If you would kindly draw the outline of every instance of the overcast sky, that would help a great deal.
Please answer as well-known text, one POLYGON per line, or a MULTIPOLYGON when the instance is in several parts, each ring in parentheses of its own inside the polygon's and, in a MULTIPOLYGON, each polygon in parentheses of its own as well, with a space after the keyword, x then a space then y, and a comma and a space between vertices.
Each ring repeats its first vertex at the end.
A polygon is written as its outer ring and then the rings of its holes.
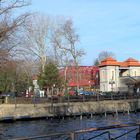
POLYGON ((110 51, 115 53, 116 57, 119 61, 123 61, 129 57, 132 57, 136 59, 140 60, 140 0, 32 0, 32 6, 30 7, 32 11, 36 11, 50 15, 55 16, 60 16, 69 17, 73 20, 76 30, 80 36, 80 42, 79 46, 85 50, 86 54, 82 59, 81 65, 92 65, 94 60, 98 55, 102 51, 110 51))

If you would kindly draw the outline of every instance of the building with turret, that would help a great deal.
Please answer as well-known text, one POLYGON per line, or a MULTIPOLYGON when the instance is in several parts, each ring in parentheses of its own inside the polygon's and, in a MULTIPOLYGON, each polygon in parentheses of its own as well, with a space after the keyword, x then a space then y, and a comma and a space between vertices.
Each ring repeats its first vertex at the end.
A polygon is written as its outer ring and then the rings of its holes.
POLYGON ((140 79, 140 65, 139 61, 136 60, 132 58, 128 58, 128 59, 122 62, 119 62, 112 58, 113 57, 109 57, 101 61, 101 62, 99 66, 100 76, 100 91, 104 92, 108 92, 112 91, 116 92, 121 91, 132 91, 137 89, 135 89, 135 85, 140 79))

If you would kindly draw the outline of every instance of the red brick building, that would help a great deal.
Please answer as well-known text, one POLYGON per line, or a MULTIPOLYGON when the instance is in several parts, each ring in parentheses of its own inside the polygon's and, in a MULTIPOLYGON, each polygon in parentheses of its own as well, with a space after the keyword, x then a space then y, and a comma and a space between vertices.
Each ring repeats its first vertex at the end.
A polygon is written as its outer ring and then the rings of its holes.
POLYGON ((77 76, 77 70, 75 66, 68 66, 68 67, 60 69, 60 73, 62 77, 63 76, 67 81, 67 86, 69 87, 73 87, 73 88, 78 86, 80 88, 97 88, 99 85, 99 68, 95 66, 79 66, 78 69, 78 79, 77 76))

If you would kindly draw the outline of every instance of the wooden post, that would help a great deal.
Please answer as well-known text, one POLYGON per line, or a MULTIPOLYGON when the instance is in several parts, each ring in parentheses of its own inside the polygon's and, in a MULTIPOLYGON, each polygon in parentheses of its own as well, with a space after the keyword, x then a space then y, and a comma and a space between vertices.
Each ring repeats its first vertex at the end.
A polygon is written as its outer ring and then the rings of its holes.
POLYGON ((70 134, 70 140, 75 140, 75 134, 76 133, 72 132, 70 134))
POLYGON ((91 118, 93 118, 93 114, 91 112, 91 118))
POLYGON ((80 116, 80 120, 82 120, 82 113, 80 116))
POLYGON ((127 111, 128 115, 130 114, 129 108, 127 111))
POLYGON ((105 118, 107 115, 105 110, 105 112, 105 118))
POLYGON ((8 95, 7 97, 6 95, 4 103, 5 102, 7 105, 8 101, 8 95))
POLYGON ((116 116, 118 116, 118 111, 116 107, 116 116))

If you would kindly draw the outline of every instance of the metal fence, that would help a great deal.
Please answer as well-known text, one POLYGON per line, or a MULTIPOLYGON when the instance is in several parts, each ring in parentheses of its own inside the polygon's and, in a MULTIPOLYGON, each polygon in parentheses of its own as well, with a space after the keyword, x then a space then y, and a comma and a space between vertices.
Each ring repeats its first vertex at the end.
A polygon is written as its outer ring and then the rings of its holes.
POLYGON ((99 134, 92 136, 87 137, 89 138, 84 138, 84 140, 92 140, 96 138, 102 138, 100 137, 107 134, 107 140, 114 140, 119 139, 126 135, 131 134, 129 133, 135 132, 135 138, 136 140, 140 140, 140 123, 132 123, 130 124, 125 124, 115 125, 107 126, 92 128, 85 129, 79 130, 72 132, 55 133, 46 135, 34 136, 18 138, 10 139, 11 140, 27 140, 31 139, 32 140, 41 138, 45 138, 47 140, 48 137, 49 139, 50 140, 50 137, 53 140, 53 138, 57 138, 56 139, 61 138, 60 139, 61 140, 79 140, 78 135, 82 135, 88 133, 94 132, 95 131, 99 131, 99 133, 99 134), (120 129, 126 127, 124 128, 129 128, 134 126, 139 126, 136 128, 130 128, 132 129, 116 137, 111 137, 111 132, 108 130, 113 129, 120 129), (100 133, 101 130, 105 131, 100 133), (59 138, 61 137, 59 136, 66 136, 62 138, 63 137, 59 138))
POLYGON ((135 99, 140 99, 140 95, 139 94, 135 95, 129 95, 126 94, 122 95, 111 95, 113 96, 107 95, 81 95, 65 97, 66 96, 61 97, 57 96, 48 98, 46 97, 35 97, 37 98, 31 97, 33 98, 25 97, 18 97, 14 98, 8 97, 8 100, 7 98, 5 102, 5 99, 0 99, 0 103, 2 104, 3 103, 16 104, 14 103, 19 104, 29 104, 46 103, 51 103, 51 102, 55 103, 59 103, 74 102, 81 102, 96 101, 113 100, 118 100, 135 99))

